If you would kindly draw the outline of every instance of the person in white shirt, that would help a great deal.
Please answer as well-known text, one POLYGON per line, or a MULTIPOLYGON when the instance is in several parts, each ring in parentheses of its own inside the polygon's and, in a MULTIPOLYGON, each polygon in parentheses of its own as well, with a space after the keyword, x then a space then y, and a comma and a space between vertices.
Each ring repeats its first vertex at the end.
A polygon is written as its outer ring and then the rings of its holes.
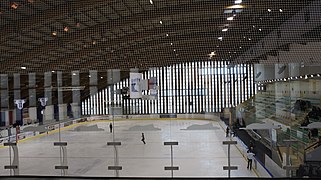
POLYGON ((247 152, 247 156, 248 162, 247 169, 250 169, 251 171, 252 167, 252 162, 254 158, 255 154, 249 150, 247 152))

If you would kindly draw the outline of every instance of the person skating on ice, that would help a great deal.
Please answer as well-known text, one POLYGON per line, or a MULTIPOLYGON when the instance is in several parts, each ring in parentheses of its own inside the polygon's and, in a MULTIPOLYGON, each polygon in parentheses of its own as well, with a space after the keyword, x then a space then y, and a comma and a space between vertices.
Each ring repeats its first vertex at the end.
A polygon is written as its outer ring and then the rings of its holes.
POLYGON ((143 132, 141 137, 142 137, 141 141, 145 144, 146 144, 145 139, 144 133, 143 132))

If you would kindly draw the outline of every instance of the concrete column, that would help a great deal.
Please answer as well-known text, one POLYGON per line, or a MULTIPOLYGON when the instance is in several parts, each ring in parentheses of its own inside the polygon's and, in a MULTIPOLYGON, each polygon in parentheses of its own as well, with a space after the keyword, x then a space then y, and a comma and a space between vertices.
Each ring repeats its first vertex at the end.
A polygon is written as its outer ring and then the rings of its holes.
POLYGON ((45 97, 48 98, 47 103, 46 101, 47 106, 50 105, 52 105, 52 86, 51 88, 52 84, 52 73, 50 72, 45 72, 44 75, 44 85, 45 93, 45 97))
POLYGON ((28 123, 32 122, 33 123, 37 122, 37 105, 36 88, 36 74, 34 73, 30 73, 28 74, 29 78, 28 77, 29 81, 29 110, 28 108, 29 117, 30 121, 28 123))
POLYGON ((37 107, 29 107, 28 111, 30 120, 30 123, 34 123, 37 122, 37 107))
POLYGON ((90 90, 90 97, 94 97, 90 100, 92 100, 91 105, 90 103, 91 115, 96 114, 97 114, 97 105, 98 103, 96 98, 98 90, 97 86, 98 82, 97 84, 98 79, 97 76, 97 71, 95 70, 91 70, 89 73, 89 80, 90 84, 89 82, 90 88, 89 86, 90 90))
MULTIPOLYGON (((1 111, 7 111, 9 109, 9 105, 8 84, 8 75, 6 74, 0 74, 0 86, 1 90, 0 91, 1 107, 1 111)), ((0 123, 0 127, 1 126, 9 125, 8 114, 9 113, 1 113, 0 123)))
MULTIPOLYGON (((13 74, 14 81, 13 86, 14 96, 14 100, 19 100, 21 99, 20 80, 20 74, 18 73, 14 73, 16 74, 13 74)), ((18 109, 16 102, 14 102, 15 104, 15 113, 16 117, 15 115, 16 123, 17 125, 21 125, 25 124, 23 122, 23 106, 24 106, 23 104, 21 109, 18 109)))
POLYGON ((47 105, 45 109, 43 111, 43 124, 47 124, 55 121, 54 118, 54 105, 47 105))
POLYGON ((58 109, 59 115, 59 121, 62 121, 67 119, 67 105, 65 104, 58 104, 59 111, 58 109))
MULTIPOLYGON (((73 90, 72 94, 73 96, 73 103, 71 104, 73 116, 75 118, 79 118, 81 114, 80 113, 80 90, 76 89, 78 90, 73 90)), ((79 75, 79 71, 72 71, 72 86, 75 87, 79 87, 80 85, 79 75)))
POLYGON ((80 111, 80 107, 79 103, 72 103, 71 105, 74 119, 75 118, 80 118, 81 112, 80 111))

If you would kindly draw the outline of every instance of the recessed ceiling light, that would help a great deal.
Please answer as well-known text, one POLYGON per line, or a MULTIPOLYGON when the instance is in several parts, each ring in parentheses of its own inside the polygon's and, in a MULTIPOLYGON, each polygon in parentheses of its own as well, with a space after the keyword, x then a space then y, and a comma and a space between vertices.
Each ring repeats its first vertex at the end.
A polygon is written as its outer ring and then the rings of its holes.
POLYGON ((12 2, 14 3, 11 3, 11 8, 13 9, 17 9, 18 8, 18 4, 16 2, 12 2))
POLYGON ((212 52, 209 54, 208 54, 210 57, 211 58, 216 55, 214 51, 212 52))
POLYGON ((90 77, 91 77, 91 75, 87 76, 90 77))
POLYGON ((281 9, 278 10, 281 12, 283 12, 283 10, 281 9))
POLYGON ((159 20, 160 24, 164 24, 162 23, 164 22, 160 21, 159 20))
POLYGON ((173 50, 176 51, 176 49, 173 50))
POLYGON ((218 39, 222 41, 223 37, 218 37, 218 39))
POLYGON ((24 67, 22 67, 20 68, 25 70, 26 68, 27 67, 22 66, 24 67))
POLYGON ((169 35, 170 34, 166 34, 167 38, 169 35))
POLYGON ((56 36, 57 34, 56 30, 55 32, 54 30, 51 34, 53 35, 51 36, 56 36))
POLYGON ((173 43, 170 43, 170 45, 173 45, 173 43))
POLYGON ((69 29, 69 27, 67 26, 66 27, 65 25, 64 30, 66 33, 69 29))
POLYGON ((254 28, 255 28, 255 25, 251 26, 254 28))
POLYGON ((242 0, 235 0, 235 4, 241 4, 242 2, 242 0))
POLYGON ((249 42, 251 39, 252 38, 248 38, 249 42))
POLYGON ((242 49, 241 45, 239 48, 242 49))
POLYGON ((234 19, 234 16, 230 16, 232 17, 228 17, 227 20, 231 20, 230 21, 234 19))
POLYGON ((223 27, 222 32, 224 32, 228 31, 228 28, 224 28, 223 27))
POLYGON ((153 2, 154 1, 150 0, 150 4, 153 4, 153 2))
POLYGON ((103 79, 103 77, 100 78, 103 79))
POLYGON ((51 71, 53 73, 56 71, 51 71))
POLYGON ((268 9, 268 12, 271 12, 271 9, 268 9))
POLYGON ((262 31, 261 27, 260 29, 259 27, 259 31, 262 31))
POLYGON ((75 76, 77 74, 75 73, 71 74, 75 76))

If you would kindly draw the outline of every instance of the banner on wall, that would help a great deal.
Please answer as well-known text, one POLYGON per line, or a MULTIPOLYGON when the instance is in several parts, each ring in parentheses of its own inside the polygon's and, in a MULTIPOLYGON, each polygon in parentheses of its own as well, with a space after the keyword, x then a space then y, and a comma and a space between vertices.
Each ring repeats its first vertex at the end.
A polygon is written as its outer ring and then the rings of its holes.
POLYGON ((150 99, 156 99, 157 95, 157 78, 155 77, 151 77, 148 81, 149 88, 150 92, 150 96, 153 97, 150 99))
POLYGON ((140 73, 130 73, 130 98, 142 98, 142 94, 141 85, 142 74, 140 73))

